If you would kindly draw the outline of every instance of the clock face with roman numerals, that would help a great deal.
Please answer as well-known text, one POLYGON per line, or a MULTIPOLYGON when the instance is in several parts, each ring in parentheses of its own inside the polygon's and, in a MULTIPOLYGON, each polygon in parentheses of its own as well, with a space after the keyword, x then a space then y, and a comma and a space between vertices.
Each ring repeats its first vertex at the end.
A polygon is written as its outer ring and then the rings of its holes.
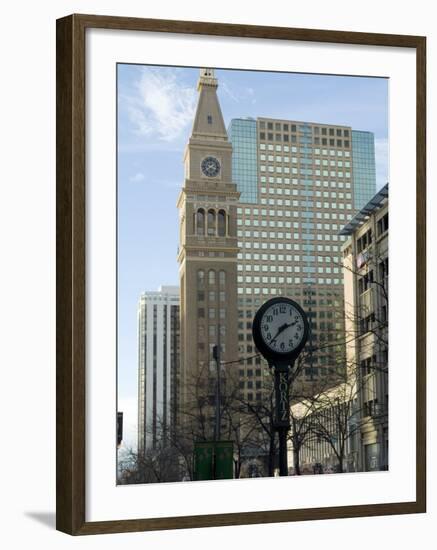
POLYGON ((280 359, 280 361, 297 356, 305 344, 308 336, 308 321, 305 313, 297 303, 285 297, 283 298, 275 298, 265 303, 258 311, 255 317, 253 325, 253 334, 255 343, 258 349, 267 359, 272 358, 280 359))
POLYGON ((209 156, 202 160, 201 164, 201 168, 204 175, 208 177, 217 177, 220 172, 220 163, 215 157, 209 156))

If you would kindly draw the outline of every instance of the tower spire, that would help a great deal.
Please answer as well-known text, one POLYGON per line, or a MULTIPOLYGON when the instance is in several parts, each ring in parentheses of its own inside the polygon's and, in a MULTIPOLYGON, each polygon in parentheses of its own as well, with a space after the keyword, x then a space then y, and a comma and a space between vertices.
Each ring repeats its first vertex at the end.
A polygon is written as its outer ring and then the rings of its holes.
POLYGON ((203 139, 205 138, 217 140, 227 140, 227 134, 217 95, 218 82, 213 68, 201 68, 197 88, 199 95, 198 102, 192 132, 192 138, 197 139, 203 139))

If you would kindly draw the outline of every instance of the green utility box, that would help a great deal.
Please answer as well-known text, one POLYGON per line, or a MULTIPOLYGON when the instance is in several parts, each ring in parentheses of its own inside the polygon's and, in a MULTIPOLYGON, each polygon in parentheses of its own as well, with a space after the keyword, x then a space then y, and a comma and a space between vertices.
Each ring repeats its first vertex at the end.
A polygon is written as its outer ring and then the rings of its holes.
POLYGON ((233 479, 233 441, 203 441, 195 443, 194 454, 194 480, 200 480, 229 479, 233 479))

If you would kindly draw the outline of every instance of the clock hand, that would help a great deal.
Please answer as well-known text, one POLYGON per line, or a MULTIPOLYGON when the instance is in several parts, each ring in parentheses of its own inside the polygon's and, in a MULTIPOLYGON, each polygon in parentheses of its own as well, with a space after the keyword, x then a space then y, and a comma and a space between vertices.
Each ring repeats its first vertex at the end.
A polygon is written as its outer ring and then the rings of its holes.
POLYGON ((275 341, 280 334, 287 328, 292 325, 288 325, 287 323, 285 323, 280 327, 279 327, 278 331, 275 336, 270 342, 271 342, 275 341))
POLYGON ((285 323, 280 327, 279 328, 277 333, 273 339, 269 342, 271 343, 276 340, 279 335, 285 330, 290 327, 296 324, 299 321, 295 321, 295 322, 289 324, 285 323))

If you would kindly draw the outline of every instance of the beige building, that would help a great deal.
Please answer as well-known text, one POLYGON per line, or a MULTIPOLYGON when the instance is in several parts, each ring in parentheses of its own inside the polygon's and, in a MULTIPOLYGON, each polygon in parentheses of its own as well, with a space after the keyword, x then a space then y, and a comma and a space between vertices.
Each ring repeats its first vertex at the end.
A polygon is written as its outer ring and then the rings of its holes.
POLYGON ((290 414, 297 433, 302 435, 296 446, 290 445, 290 464, 298 465, 301 473, 316 473, 341 471, 370 471, 388 469, 388 185, 386 185, 363 207, 341 231, 341 235, 349 237, 343 246, 346 356, 346 380, 336 387, 328 388, 312 398, 292 404, 290 414))
MULTIPOLYGON (((217 96, 218 84, 212 69, 201 69, 198 85, 199 98, 193 128, 185 153, 185 181, 177 202, 180 221, 180 232, 178 257, 180 278, 181 343, 180 402, 182 414, 181 421, 191 422, 194 438, 206 439, 214 437, 215 410, 214 399, 217 376, 213 352, 214 346, 219 345, 221 362, 236 360, 238 354, 237 317, 237 205, 240 194, 232 180, 232 146, 228 138, 217 96)), ((222 372, 221 391, 222 397, 226 395, 228 372, 222 372)), ((226 430, 226 419, 222 419, 222 428, 226 430)))
POLYGON ((358 447, 358 469, 366 471, 387 469, 389 464, 388 451, 388 262, 388 183, 368 203, 342 230, 341 234, 349 237, 343 247, 344 265, 345 316, 346 322, 347 358, 348 369, 356 369, 358 392, 358 412, 360 420, 360 439, 358 447))
POLYGON ((345 381, 334 387, 328 387, 309 399, 295 403, 291 407, 290 414, 294 428, 293 435, 289 443, 289 462, 293 473, 308 474, 319 473, 335 473, 351 471, 358 471, 357 454, 360 429, 358 413, 358 395, 356 379, 356 373, 351 371, 345 381))

